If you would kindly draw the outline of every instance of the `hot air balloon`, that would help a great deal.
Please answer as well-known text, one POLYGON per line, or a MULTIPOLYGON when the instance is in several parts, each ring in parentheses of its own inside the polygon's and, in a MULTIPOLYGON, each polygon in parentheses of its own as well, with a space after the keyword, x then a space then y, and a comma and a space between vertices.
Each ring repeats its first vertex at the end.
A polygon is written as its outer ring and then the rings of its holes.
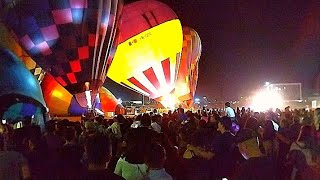
POLYGON ((160 2, 152 0, 142 0, 124 6, 122 17, 122 21, 119 27, 119 43, 112 63, 106 75, 114 81, 124 86, 134 90, 140 93, 155 99, 167 96, 174 90, 177 71, 177 67, 182 48, 183 36, 181 24, 177 16, 171 8, 160 2))
POLYGON ((113 50, 117 27, 122 7, 122 0, 117 0, 31 0, 27 1, 9 1, 8 6, 4 8, 7 12, 2 17, 3 21, 8 28, 27 53, 35 60, 37 64, 54 77, 66 90, 72 94, 80 93, 91 90, 95 92, 101 87, 105 79, 107 69, 111 60, 113 50))
POLYGON ((44 76, 45 72, 42 68, 38 66, 34 60, 29 56, 15 40, 11 35, 8 30, 4 25, 5 24, 0 23, 0 46, 4 47, 10 50, 24 63, 26 67, 36 78, 41 83, 42 80, 44 76))
MULTIPOLYGON (((87 113, 86 104, 86 99, 77 99, 55 80, 54 77, 49 74, 46 74, 41 84, 43 95, 49 109, 49 113, 54 116, 78 116, 87 113), (78 100, 83 100, 81 101, 78 100)), ((115 113, 118 105, 120 108, 124 108, 119 105, 117 100, 111 92, 105 88, 101 87, 98 94, 93 99, 93 107, 96 108, 105 113, 115 113)))
POLYGON ((2 119, 6 119, 11 123, 15 123, 21 120, 27 116, 31 116, 36 117, 39 124, 44 124, 45 115, 46 111, 46 105, 44 100, 42 94, 40 86, 38 82, 31 73, 27 70, 23 64, 18 58, 17 56, 7 49, 0 48, 0 60, 1 64, 0 69, 0 97, 1 101, 0 106, 0 116, 2 119))
POLYGON ((196 89, 198 77, 198 65, 201 53, 201 41, 198 33, 194 30, 188 27, 183 27, 183 45, 182 56, 181 56, 177 79, 176 86, 174 93, 174 97, 178 98, 180 102, 188 108, 192 105, 196 89))

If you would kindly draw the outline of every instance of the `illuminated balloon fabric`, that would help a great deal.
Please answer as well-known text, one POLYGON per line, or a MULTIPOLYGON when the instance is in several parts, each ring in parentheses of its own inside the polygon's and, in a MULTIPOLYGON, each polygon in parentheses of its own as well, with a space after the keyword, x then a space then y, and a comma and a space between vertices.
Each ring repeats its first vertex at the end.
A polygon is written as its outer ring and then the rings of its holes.
POLYGON ((52 115, 66 115, 68 114, 68 110, 71 103, 71 100, 73 96, 63 87, 54 79, 54 77, 47 73, 44 78, 41 84, 43 95, 48 108, 49 108, 49 113, 52 115))
MULTIPOLYGON (((116 98, 109 90, 104 87, 100 87, 98 95, 94 98, 93 104, 93 108, 96 108, 106 113, 109 112, 115 112, 117 108, 118 104, 118 102, 116 98)), ((81 115, 87 112, 87 107, 83 105, 80 105, 84 103, 79 102, 79 98, 75 98, 75 96, 73 96, 70 106, 68 110, 69 114, 74 115, 81 115)), ((121 105, 119 106, 123 108, 121 105)))
POLYGON ((177 62, 181 53, 183 40, 182 35, 182 29, 181 24, 176 15, 171 8, 164 4, 157 1, 149 0, 145 0, 132 3, 124 6, 123 10, 122 19, 119 29, 120 35, 119 40, 120 44, 118 46, 112 63, 108 71, 107 76, 116 82, 124 86, 146 95, 152 98, 158 98, 170 93, 174 89, 174 85, 176 76, 177 62))
MULTIPOLYGON (((44 114, 46 105, 42 95, 41 89, 39 83, 18 58, 18 57, 8 50, 0 47, 0 90, 1 88, 0 95, 1 100, 0 107, 0 112, 5 108, 7 109, 17 103, 22 103, 22 105, 26 103, 30 104, 41 109, 44 114)), ((25 116, 29 114, 19 114, 22 116, 25 116)), ((22 113, 25 111, 20 111, 18 112, 22 113)), ((12 120, 16 117, 11 117, 12 120)))
POLYGON ((190 106, 194 97, 196 89, 198 77, 198 64, 201 53, 201 41, 199 36, 196 31, 188 27, 184 27, 183 29, 184 37, 182 54, 181 56, 179 68, 177 79, 176 86, 174 94, 181 102, 185 102, 187 106, 190 106))
POLYGON ((29 55, 44 69, 52 74, 54 78, 72 94, 76 94, 85 90, 85 82, 90 82, 90 90, 97 90, 104 82, 106 75, 106 70, 109 65, 107 61, 111 59, 109 56, 112 49, 122 5, 122 1, 116 0, 31 0, 27 1, 19 1, 11 8, 9 8, 7 15, 4 19, 5 23, 12 32, 29 55))
MULTIPOLYGON (((81 115, 86 112, 87 108, 86 106, 82 106, 80 102, 63 87, 49 74, 46 74, 41 85, 45 100, 49 109, 49 113, 52 115, 81 115)), ((117 100, 112 94, 112 93, 105 88, 101 86, 99 93, 99 97, 98 95, 94 102, 94 107, 97 107, 104 112, 114 112, 117 104, 117 100)))
POLYGON ((7 29, 4 25, 5 24, 0 23, 0 46, 4 47, 12 51, 15 55, 19 57, 20 60, 24 63, 27 68, 36 78, 40 82, 41 82, 43 78, 45 73, 42 69, 42 68, 38 66, 34 60, 28 55, 14 39, 11 35, 7 29))
POLYGON ((101 110, 104 112, 115 112, 116 108, 118 104, 118 102, 116 98, 109 90, 104 87, 102 87, 99 92, 100 102, 101 106, 101 110))

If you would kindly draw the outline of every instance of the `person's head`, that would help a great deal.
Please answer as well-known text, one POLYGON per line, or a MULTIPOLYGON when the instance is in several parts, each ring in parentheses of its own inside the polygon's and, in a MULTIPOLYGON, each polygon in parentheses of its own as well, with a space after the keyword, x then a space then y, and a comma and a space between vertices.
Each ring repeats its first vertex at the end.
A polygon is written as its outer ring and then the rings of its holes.
POLYGON ((97 116, 99 117, 95 117, 94 122, 99 123, 97 124, 102 124, 104 120, 104 117, 102 116, 97 116))
POLYGON ((225 107, 230 107, 231 106, 230 102, 226 102, 225 105, 225 107))
POLYGON ((311 125, 313 122, 311 118, 307 116, 308 117, 304 117, 302 121, 302 124, 305 125, 311 125))
POLYGON ((299 135, 297 139, 297 142, 303 142, 305 143, 312 139, 313 135, 312 134, 313 131, 312 126, 302 126, 300 130, 299 135))
POLYGON ((56 121, 50 120, 52 121, 48 121, 46 124, 46 126, 45 126, 48 133, 54 133, 55 129, 55 125, 56 121))
POLYGON ((145 115, 144 113, 141 119, 141 126, 148 127, 151 125, 151 118, 149 114, 145 113, 145 115))
POLYGON ((221 118, 220 118, 219 114, 215 113, 211 116, 210 121, 210 122, 214 122, 215 123, 219 122, 221 118))
POLYGON ((229 117, 225 116, 221 118, 218 124, 218 129, 216 129, 222 133, 226 132, 224 131, 229 131, 232 126, 232 121, 229 117))
POLYGON ((259 147, 259 143, 257 137, 257 133, 254 131, 250 129, 242 129, 237 135, 237 139, 239 150, 242 155, 245 159, 248 159, 252 157, 260 156, 261 154, 259 147))
POLYGON ((111 149, 109 140, 106 136, 98 135, 89 136, 85 144, 85 150, 88 160, 89 164, 91 164, 105 166, 106 164, 110 159, 111 153, 111 149))
POLYGON ((69 127, 65 129, 64 137, 68 143, 69 142, 75 141, 76 137, 76 131, 73 129, 75 128, 69 127))
POLYGON ((300 117, 298 116, 294 116, 293 119, 294 123, 296 124, 300 124, 300 117))
POLYGON ((198 128, 205 128, 206 126, 206 121, 202 119, 203 120, 200 120, 198 124, 198 128))
POLYGON ((166 158, 166 154, 165 150, 160 144, 156 143, 152 143, 149 150, 146 155, 145 158, 145 163, 148 167, 152 169, 153 168, 163 168, 166 158))
POLYGON ((290 121, 287 119, 282 119, 280 122, 280 127, 283 128, 289 128, 290 124, 290 121))

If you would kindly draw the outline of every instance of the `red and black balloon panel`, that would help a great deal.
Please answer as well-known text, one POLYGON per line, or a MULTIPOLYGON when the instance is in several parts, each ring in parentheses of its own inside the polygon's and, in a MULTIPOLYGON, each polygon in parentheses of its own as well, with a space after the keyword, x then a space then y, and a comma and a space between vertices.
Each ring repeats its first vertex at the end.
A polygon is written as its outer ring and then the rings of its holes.
POLYGON ((19 1, 15 6, 11 8, 5 21, 6 25, 11 29, 19 42, 35 61, 43 68, 53 75, 57 81, 73 94, 84 91, 84 82, 90 82, 90 88, 96 90, 101 86, 105 79, 106 69, 108 66, 108 61, 116 32, 116 25, 119 19, 120 12, 122 3, 117 0, 108 0, 104 1, 96 0, 33 0, 29 1, 19 1))
POLYGON ((178 18, 174 11, 166 6, 166 5, 158 1, 152 0, 142 0, 136 2, 125 5, 123 9, 123 14, 122 14, 119 38, 119 43, 122 43, 128 39, 146 30, 170 20, 178 18))

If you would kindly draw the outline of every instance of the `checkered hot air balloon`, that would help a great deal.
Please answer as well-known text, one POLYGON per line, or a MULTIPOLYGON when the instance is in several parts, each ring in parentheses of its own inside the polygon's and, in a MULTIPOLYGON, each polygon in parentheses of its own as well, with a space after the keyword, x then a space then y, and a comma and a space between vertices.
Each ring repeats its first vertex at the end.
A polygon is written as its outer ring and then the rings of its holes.
POLYGON ((180 61, 175 91, 173 96, 178 97, 179 101, 187 107, 191 106, 193 101, 196 89, 198 77, 198 66, 202 48, 201 47, 201 41, 199 36, 197 32, 193 29, 188 27, 183 27, 183 46, 182 55, 180 61))
POLYGON ((183 36, 181 24, 177 16, 171 8, 160 2, 152 0, 142 0, 125 5, 123 9, 122 22, 119 28, 119 43, 112 63, 108 71, 107 77, 124 86, 155 99, 169 95, 174 89, 178 63, 182 48, 183 36))
POLYGON ((107 69, 110 64, 117 30, 117 26, 122 8, 122 0, 29 0, 27 1, 8 1, 6 12, 2 18, 5 24, 23 48, 37 64, 50 74, 67 90, 72 94, 81 93, 88 89, 96 91, 101 87, 105 79, 107 69))
POLYGON ((35 77, 39 82, 40 84, 44 76, 45 72, 42 68, 38 66, 34 60, 29 56, 15 40, 4 25, 5 24, 0 23, 0 46, 4 47, 11 50, 15 55, 19 57, 20 60, 24 63, 26 67, 35 77))

